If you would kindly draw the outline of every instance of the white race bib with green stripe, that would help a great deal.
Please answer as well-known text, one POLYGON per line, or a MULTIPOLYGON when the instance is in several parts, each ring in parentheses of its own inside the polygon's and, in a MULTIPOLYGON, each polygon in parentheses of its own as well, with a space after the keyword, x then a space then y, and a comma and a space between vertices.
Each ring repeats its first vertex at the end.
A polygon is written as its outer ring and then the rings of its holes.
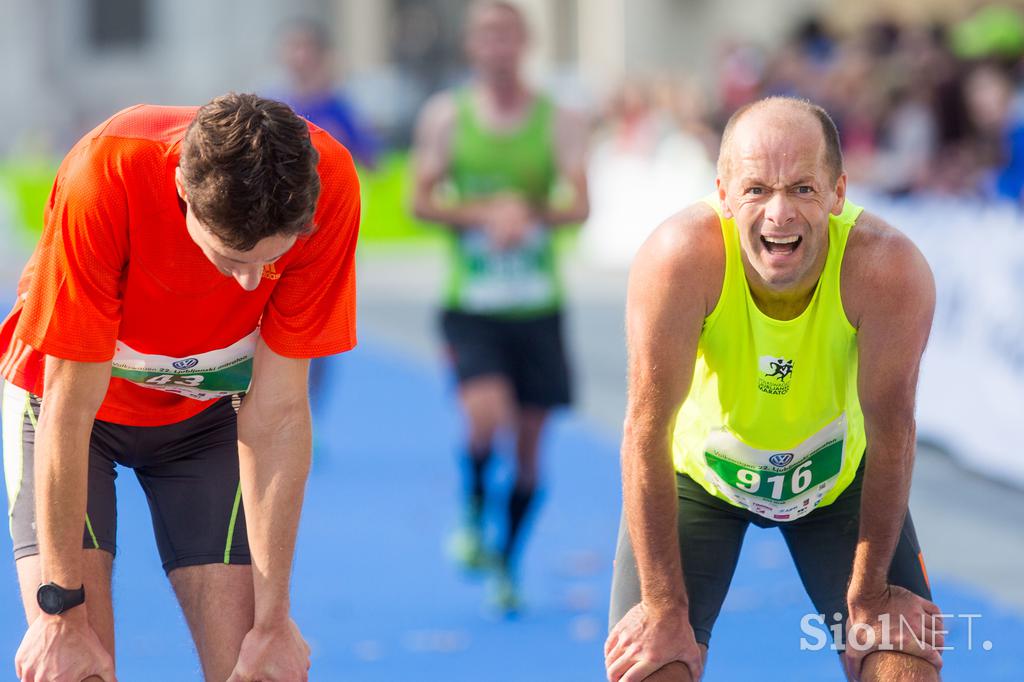
POLYGON ((801 517, 813 510, 834 486, 843 463, 846 428, 846 418, 843 414, 789 452, 756 449, 743 443, 733 435, 723 430, 712 431, 705 443, 705 470, 711 482, 729 500, 763 517, 777 521, 790 521, 801 517))
POLYGON ((112 366, 112 376, 126 380, 142 387, 171 393, 197 400, 205 401, 245 392, 251 383, 253 360, 260 329, 256 329, 246 337, 225 348, 179 358, 155 354, 147 354, 134 350, 122 341, 118 340, 112 366))
POLYGON ((506 250, 498 249, 482 228, 469 231, 462 237, 462 254, 465 261, 465 271, 460 300, 462 311, 485 314, 510 310, 536 308, 551 305, 557 295, 554 278, 547 264, 549 245, 549 237, 541 226, 536 226, 520 245, 506 250))

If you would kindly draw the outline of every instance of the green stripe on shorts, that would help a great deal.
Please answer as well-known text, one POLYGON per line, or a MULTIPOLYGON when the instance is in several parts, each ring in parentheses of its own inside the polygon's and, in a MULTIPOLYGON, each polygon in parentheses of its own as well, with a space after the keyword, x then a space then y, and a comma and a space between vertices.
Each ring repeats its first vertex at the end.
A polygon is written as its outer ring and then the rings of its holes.
POLYGON ((230 551, 233 539, 234 532, 241 501, 241 486, 239 482, 234 501, 229 523, 223 561, 224 564, 230 564, 230 551))
POLYGON ((100 549, 97 537, 94 532, 88 513, 87 512, 85 519, 86 527, 91 538, 93 545, 94 549, 100 549))

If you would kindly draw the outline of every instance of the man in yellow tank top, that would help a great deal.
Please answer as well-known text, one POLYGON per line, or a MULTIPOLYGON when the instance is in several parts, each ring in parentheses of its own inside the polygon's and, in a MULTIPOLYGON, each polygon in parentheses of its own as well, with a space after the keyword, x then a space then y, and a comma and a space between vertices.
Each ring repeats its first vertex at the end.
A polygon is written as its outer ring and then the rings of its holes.
POLYGON ((907 504, 915 446, 914 404, 919 363, 931 326, 935 295, 929 266, 909 239, 877 217, 846 201, 846 180, 836 127, 823 109, 802 100, 770 97, 739 110, 728 122, 720 149, 717 195, 684 210, 661 225, 638 253, 631 272, 627 307, 629 397, 622 450, 624 512, 612 588, 611 629, 605 649, 608 678, 614 682, 698 680, 702 673, 712 629, 728 589, 748 524, 780 528, 822 623, 846 634, 835 644, 848 677, 861 680, 937 680, 944 629, 931 593, 907 504))

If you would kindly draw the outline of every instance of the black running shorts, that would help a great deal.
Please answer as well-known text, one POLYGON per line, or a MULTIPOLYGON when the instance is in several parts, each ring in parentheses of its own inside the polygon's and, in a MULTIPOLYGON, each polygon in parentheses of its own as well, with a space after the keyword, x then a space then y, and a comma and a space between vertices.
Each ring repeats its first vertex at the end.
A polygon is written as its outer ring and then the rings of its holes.
POLYGON ((562 318, 559 312, 534 318, 506 318, 453 311, 443 311, 441 319, 442 331, 459 384, 487 375, 499 375, 508 379, 514 388, 518 405, 534 407, 550 408, 569 404, 571 400, 570 375, 562 329, 562 318))
MULTIPOLYGON (((835 623, 834 614, 840 613, 844 630, 848 612, 846 598, 859 531, 859 515, 864 467, 863 462, 854 479, 833 503, 791 522, 774 522, 712 496, 688 476, 677 474, 678 509, 677 524, 684 578, 689 600, 689 618, 698 642, 707 645, 732 579, 746 530, 751 523, 763 528, 778 527, 790 551, 803 584, 815 607, 829 626, 835 623)), ((909 511, 889 569, 889 581, 930 600, 931 594, 922 556, 909 511)), ((641 598, 635 558, 624 519, 620 527, 611 594, 610 626, 614 626, 641 598)))
MULTIPOLYGON (((186 566, 215 563, 249 564, 250 558, 240 491, 235 400, 227 396, 194 417, 172 425, 139 428, 95 420, 90 443, 87 510, 82 546, 116 553, 116 527, 115 464, 133 469, 147 497, 160 556, 165 572, 186 566)), ((35 428, 39 417, 40 399, 8 384, 3 392, 4 460, 15 559, 38 554, 35 526, 34 459, 35 428)))

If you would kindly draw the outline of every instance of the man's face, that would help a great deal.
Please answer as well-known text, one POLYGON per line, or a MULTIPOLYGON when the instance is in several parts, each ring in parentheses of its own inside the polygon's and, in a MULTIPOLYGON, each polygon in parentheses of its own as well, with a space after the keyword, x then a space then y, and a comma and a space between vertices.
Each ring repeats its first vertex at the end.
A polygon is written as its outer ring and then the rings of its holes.
POLYGON ((231 277, 246 291, 253 291, 260 285, 264 266, 273 263, 290 250, 297 240, 297 236, 275 235, 262 239, 249 251, 240 251, 229 247, 204 225, 197 218, 189 205, 182 181, 180 169, 177 168, 175 177, 179 195, 186 204, 185 222, 189 235, 206 257, 223 275, 231 277))
POLYGON ((486 76, 512 78, 517 77, 521 59, 526 45, 525 27, 520 18, 514 11, 498 6, 491 6, 478 9, 470 17, 466 42, 467 53, 474 67, 486 76))
POLYGON ((318 74, 324 68, 326 56, 325 51, 311 32, 301 28, 293 28, 286 33, 281 43, 281 59, 285 67, 293 78, 302 80, 318 74))
POLYGON ((730 148, 726 176, 718 179, 719 196, 725 215, 735 219, 749 279, 757 288, 778 294, 799 293, 817 283, 827 255, 829 214, 841 214, 845 196, 845 173, 834 183, 825 164, 825 145, 820 123, 809 114, 795 113, 785 116, 763 112, 750 112, 737 123, 730 148))

